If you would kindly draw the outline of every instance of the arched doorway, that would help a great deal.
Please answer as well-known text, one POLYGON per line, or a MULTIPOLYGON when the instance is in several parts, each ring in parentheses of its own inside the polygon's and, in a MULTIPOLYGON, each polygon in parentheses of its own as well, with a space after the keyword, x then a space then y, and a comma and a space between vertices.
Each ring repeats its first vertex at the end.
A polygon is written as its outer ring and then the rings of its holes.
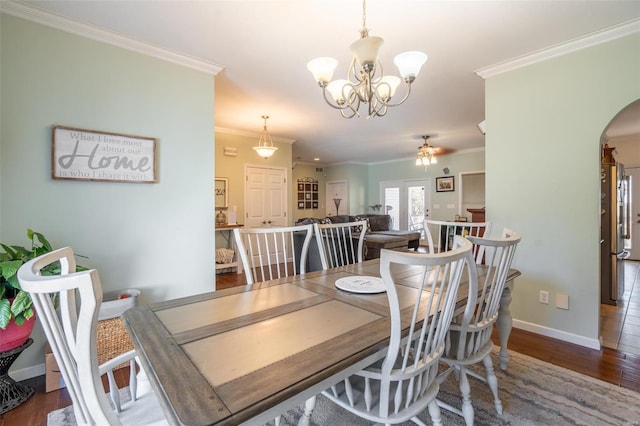
POLYGON ((612 157, 603 162, 601 169, 602 186, 601 193, 601 216, 603 220, 601 224, 601 285, 600 330, 603 346, 640 354, 640 287, 640 99, 620 111, 611 121, 602 134, 601 145, 607 146, 612 153, 612 157), (611 166, 617 175, 610 175, 611 166), (628 257, 635 260, 623 260, 628 257))

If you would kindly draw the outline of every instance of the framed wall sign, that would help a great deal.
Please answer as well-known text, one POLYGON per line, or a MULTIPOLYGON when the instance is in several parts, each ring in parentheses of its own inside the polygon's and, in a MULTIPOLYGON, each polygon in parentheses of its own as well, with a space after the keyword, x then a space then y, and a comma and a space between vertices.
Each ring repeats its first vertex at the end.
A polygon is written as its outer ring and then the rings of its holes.
POLYGON ((157 183, 156 160, 156 151, 157 139, 153 138, 58 126, 53 126, 52 135, 52 179, 58 179, 144 183, 157 183))
POLYGON ((215 209, 228 209, 228 178, 221 178, 215 177, 215 209))
POLYGON ((452 176, 449 176, 445 177, 437 177, 436 180, 436 191, 439 192, 451 192, 455 190, 454 185, 454 177, 452 176))

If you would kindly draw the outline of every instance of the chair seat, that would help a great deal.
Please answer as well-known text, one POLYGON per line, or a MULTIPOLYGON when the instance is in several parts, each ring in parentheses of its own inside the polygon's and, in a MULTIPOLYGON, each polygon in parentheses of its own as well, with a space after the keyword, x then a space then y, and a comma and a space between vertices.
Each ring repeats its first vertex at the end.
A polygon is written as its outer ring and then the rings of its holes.
POLYGON ((130 401, 122 405, 122 410, 119 414, 119 419, 123 425, 149 425, 156 426, 168 424, 163 414, 163 412, 155 395, 153 392, 148 392, 138 397, 135 401, 130 401))

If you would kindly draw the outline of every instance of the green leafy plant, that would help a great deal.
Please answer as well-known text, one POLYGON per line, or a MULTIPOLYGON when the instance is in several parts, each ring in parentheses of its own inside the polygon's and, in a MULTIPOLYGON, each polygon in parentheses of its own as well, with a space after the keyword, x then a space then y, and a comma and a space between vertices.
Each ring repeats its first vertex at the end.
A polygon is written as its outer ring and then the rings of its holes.
MULTIPOLYGON (((4 249, 4 253, 0 253, 0 329, 5 329, 13 317, 17 325, 21 325, 34 315, 33 305, 30 295, 22 290, 17 278, 18 269, 26 262, 43 254, 53 250, 52 246, 43 234, 27 229, 27 236, 31 242, 31 249, 25 247, 0 243, 0 246, 4 249)), ((48 266, 42 270, 42 275, 60 275, 60 264, 57 262, 48 266)), ((87 269, 78 265, 77 270, 85 270, 87 269)))

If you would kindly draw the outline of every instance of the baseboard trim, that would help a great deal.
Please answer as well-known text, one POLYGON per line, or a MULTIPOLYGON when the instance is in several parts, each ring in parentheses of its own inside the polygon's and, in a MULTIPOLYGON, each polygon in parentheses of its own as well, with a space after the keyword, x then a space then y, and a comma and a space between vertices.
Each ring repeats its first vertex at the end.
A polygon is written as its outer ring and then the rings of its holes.
POLYGON ((30 379, 36 377, 45 375, 46 370, 44 363, 37 365, 14 370, 10 371, 10 377, 16 381, 20 381, 30 379))
POLYGON ((555 329, 536 324, 514 319, 513 322, 513 327, 534 333, 571 343, 586 347, 591 349, 600 350, 601 346, 599 339, 594 339, 555 329))

